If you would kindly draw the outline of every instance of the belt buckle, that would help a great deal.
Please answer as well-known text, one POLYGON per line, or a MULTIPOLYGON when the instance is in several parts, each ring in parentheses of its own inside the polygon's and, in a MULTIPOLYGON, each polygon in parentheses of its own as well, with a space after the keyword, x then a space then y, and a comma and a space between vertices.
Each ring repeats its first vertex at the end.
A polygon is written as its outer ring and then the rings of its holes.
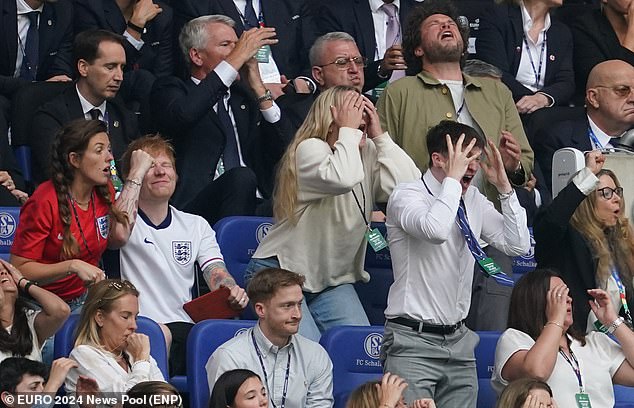
POLYGON ((424 332, 423 328, 424 330, 424 323, 421 321, 419 321, 418 324, 418 328, 417 332, 419 333, 423 333, 424 332))

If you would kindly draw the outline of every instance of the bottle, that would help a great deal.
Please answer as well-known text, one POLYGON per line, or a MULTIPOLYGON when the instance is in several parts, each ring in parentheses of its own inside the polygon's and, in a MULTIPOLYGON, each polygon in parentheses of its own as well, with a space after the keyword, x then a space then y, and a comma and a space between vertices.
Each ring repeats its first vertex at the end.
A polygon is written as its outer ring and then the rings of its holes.
POLYGON ((112 183, 116 193, 120 193, 123 189, 123 183, 119 176, 118 175, 115 161, 114 159, 110 161, 110 175, 112 183))

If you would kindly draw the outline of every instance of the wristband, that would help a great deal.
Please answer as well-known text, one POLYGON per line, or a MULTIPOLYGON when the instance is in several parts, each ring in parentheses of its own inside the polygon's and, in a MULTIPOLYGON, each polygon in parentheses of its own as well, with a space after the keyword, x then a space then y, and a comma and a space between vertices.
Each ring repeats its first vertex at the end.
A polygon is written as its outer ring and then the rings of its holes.
POLYGON ((140 27, 134 24, 130 21, 127 22, 127 27, 131 29, 139 34, 143 34, 144 30, 144 28, 142 27, 140 27))
POLYGON ((20 288, 20 284, 22 280, 27 280, 28 282, 27 278, 23 277, 22 277, 18 280, 17 285, 18 289, 20 288))
POLYGON ((565 330, 563 326, 557 322, 553 321, 549 321, 545 324, 547 325, 550 324, 555 325, 560 328, 561 328, 562 332, 565 332, 565 330))
POLYGON ((618 317, 614 322, 613 321, 609 327, 608 325, 607 332, 609 334, 613 334, 620 325, 623 324, 624 320, 624 318, 622 317, 618 317))
POLYGON ((273 97, 271 91, 268 89, 266 89, 264 94, 263 95, 256 98, 256 102, 259 104, 266 101, 272 101, 273 99, 273 97))
POLYGON ((383 75, 381 73, 381 63, 379 63, 379 65, 377 67, 377 76, 381 79, 387 79, 390 75, 390 71, 387 71, 387 73, 383 75))
POLYGON ((28 281, 23 289, 26 294, 29 294, 29 290, 31 286, 35 284, 33 281, 28 281))
POLYGON ((136 186, 141 187, 142 183, 139 180, 135 179, 127 179, 126 182, 128 182, 136 186))
POLYGON ((508 199, 515 193, 515 191, 514 189, 510 189, 512 190, 508 193, 500 193, 499 192, 498 197, 500 201, 508 199))

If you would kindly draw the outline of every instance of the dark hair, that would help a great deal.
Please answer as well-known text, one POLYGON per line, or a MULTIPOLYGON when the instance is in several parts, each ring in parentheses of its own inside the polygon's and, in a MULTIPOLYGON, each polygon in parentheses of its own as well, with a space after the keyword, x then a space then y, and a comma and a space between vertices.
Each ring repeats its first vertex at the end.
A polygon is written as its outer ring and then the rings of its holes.
POLYGON ((120 44, 125 49, 126 40, 122 35, 109 31, 101 29, 90 29, 78 33, 75 37, 73 47, 73 57, 75 73, 77 74, 77 66, 80 59, 82 59, 90 63, 99 57, 99 47, 102 42, 112 42, 120 44))
POLYGON ((303 287, 305 280, 305 276, 280 268, 268 268, 260 271, 255 274, 248 283, 247 288, 247 293, 252 303, 253 304, 271 299, 279 288, 296 285, 303 287))
POLYGON ((130 169, 132 152, 139 149, 143 150, 152 155, 157 155, 164 153, 171 161, 175 168, 175 152, 173 147, 170 142, 164 139, 158 134, 154 135, 146 135, 131 142, 121 159, 121 172, 124 178, 127 179, 130 169))
POLYGON ((443 120, 428 131, 426 138, 427 147, 429 155, 429 166, 432 167, 432 161, 431 159, 432 153, 439 153, 446 156, 448 152, 446 139, 446 135, 449 135, 453 144, 455 144, 461 135, 464 134, 463 146, 466 146, 472 139, 476 139, 475 147, 479 147, 480 149, 484 149, 486 142, 485 138, 472 127, 461 123, 447 120, 443 120))
POLYGON ((10 353, 14 356, 25 356, 30 354, 33 348, 33 343, 34 339, 28 324, 28 320, 26 312, 28 308, 26 301, 20 296, 15 299, 13 322, 10 333, 0 327, 0 352, 10 353))
POLYGON ((209 408, 224 408, 231 407, 234 403, 235 398, 240 387, 247 379, 255 377, 261 380, 259 376, 252 371, 245 369, 235 369, 225 372, 219 376, 214 385, 211 394, 209 402, 209 408))
MULTIPOLYGON (((79 253, 79 246, 70 229, 72 221, 69 199, 70 186, 75 176, 75 170, 69 161, 69 154, 73 152, 81 155, 85 152, 92 138, 99 133, 106 133, 106 125, 103 121, 78 119, 70 122, 57 132, 51 148, 51 162, 50 166, 51 179, 57 195, 59 217, 63 226, 63 241, 61 255, 62 259, 71 259, 79 253)), ((108 185, 94 187, 96 192, 108 205, 111 213, 118 222, 127 223, 127 218, 124 213, 113 206, 110 191, 108 185)))
MULTIPOLYGON (((48 374, 46 366, 41 362, 22 357, 9 357, 0 362, 0 393, 5 392, 13 393, 25 374, 43 377, 41 378, 46 379, 48 374)), ((0 398, 0 404, 5 407, 4 402, 0 398)))
POLYGON ((407 74, 416 74, 422 70, 422 63, 420 57, 415 55, 415 49, 421 46, 421 36, 420 29, 423 22, 429 17, 435 14, 440 14, 448 16, 458 24, 463 43, 464 48, 463 53, 467 51, 469 36, 469 25, 459 24, 459 11, 452 1, 448 0, 427 0, 416 5, 409 13, 403 29, 403 53, 408 67, 407 74))
POLYGON ((179 396, 179 406, 182 406, 182 399, 177 389, 169 383, 162 381, 144 381, 135 385, 126 392, 127 396, 134 400, 132 401, 128 399, 123 405, 123 408, 138 408, 165 407, 165 405, 161 405, 151 404, 152 401, 142 397, 145 397, 162 394, 170 394, 179 396), (139 399, 143 398, 144 403, 140 404, 136 401, 141 400, 139 399))
MULTIPOLYGON (((516 283, 511 295, 507 327, 511 328, 524 332, 536 341, 547 322, 546 310, 547 298, 547 294, 550 288, 550 277, 557 277, 562 278, 556 270, 545 268, 539 268, 527 273, 516 283)), ((568 330, 568 334, 585 345, 585 335, 574 330, 572 324, 568 330)))
POLYGON ((540 389, 548 392, 551 398, 553 395, 552 390, 546 382, 532 378, 521 378, 511 382, 507 387, 505 387, 500 396, 496 405, 496 408, 522 408, 531 390, 540 389))

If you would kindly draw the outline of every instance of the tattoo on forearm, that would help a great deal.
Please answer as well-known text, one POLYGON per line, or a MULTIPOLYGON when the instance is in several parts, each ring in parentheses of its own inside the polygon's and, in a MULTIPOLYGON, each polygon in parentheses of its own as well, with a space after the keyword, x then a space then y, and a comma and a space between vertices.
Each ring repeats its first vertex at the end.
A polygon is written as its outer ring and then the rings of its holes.
POLYGON ((115 207, 127 215, 130 230, 131 230, 136 220, 138 205, 138 200, 140 189, 140 187, 136 185, 130 183, 126 183, 123 190, 118 198, 115 203, 115 207))
POLYGON ((218 289, 220 286, 231 287, 237 285, 234 279, 226 269, 225 263, 221 262, 213 262, 205 267, 203 271, 203 276, 208 285, 211 291, 218 289))

